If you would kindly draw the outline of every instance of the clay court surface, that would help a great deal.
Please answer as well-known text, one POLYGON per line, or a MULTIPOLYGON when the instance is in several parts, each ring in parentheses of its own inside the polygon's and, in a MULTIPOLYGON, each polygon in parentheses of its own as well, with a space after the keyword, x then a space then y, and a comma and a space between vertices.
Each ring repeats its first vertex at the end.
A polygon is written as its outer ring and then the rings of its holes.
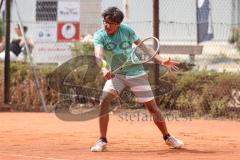
POLYGON ((175 159, 178 160, 184 159, 185 160, 207 159, 222 160, 222 159, 231 160, 240 160, 240 122, 236 121, 222 120, 208 120, 168 121, 169 130, 176 136, 184 140, 186 145, 183 149, 170 149, 165 145, 157 128, 154 126, 152 121, 143 121, 135 119, 132 121, 120 118, 119 115, 111 115, 110 119, 108 139, 109 137, 109 143, 107 152, 97 153, 92 153, 88 150, 95 141, 98 136, 98 119, 82 122, 65 122, 58 119, 54 113, 0 113, 0 159, 3 160, 52 160, 105 160, 109 159, 114 160, 138 160, 142 159, 157 160, 175 159))

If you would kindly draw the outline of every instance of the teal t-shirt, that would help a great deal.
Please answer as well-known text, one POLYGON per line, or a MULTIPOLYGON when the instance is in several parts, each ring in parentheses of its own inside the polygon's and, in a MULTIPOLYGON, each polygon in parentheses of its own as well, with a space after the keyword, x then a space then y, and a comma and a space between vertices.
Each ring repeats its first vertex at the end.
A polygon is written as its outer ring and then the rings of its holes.
MULTIPOLYGON (((101 29, 97 31, 94 35, 94 45, 95 47, 100 46, 104 48, 104 53, 105 57, 104 57, 108 64, 111 71, 113 71, 126 62, 126 60, 128 60, 130 64, 131 62, 130 58, 132 50, 132 46, 135 41, 139 39, 139 38, 131 28, 126 24, 121 23, 114 35, 108 35, 105 30, 106 29, 101 29)), ((145 73, 144 69, 142 65, 136 65, 134 66, 129 66, 124 68, 117 73, 131 76, 143 74, 145 73)))

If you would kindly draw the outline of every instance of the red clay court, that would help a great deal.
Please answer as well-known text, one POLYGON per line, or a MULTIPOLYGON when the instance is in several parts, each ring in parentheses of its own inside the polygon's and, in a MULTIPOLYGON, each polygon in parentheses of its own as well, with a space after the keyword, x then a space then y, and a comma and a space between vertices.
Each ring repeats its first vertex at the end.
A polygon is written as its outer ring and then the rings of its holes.
POLYGON ((168 121, 168 127, 171 133, 185 142, 185 147, 182 149, 170 149, 165 144, 156 126, 150 121, 123 120, 117 115, 111 115, 110 120, 108 134, 109 143, 107 152, 97 153, 90 152, 90 146, 94 144, 98 137, 98 119, 81 122, 65 122, 58 119, 54 113, 0 113, 0 159, 5 160, 94 160, 129 160, 127 159, 136 160, 144 159, 155 160, 172 160, 176 159, 193 160, 201 159, 216 160, 240 160, 240 122, 227 120, 202 120, 182 121, 168 121))

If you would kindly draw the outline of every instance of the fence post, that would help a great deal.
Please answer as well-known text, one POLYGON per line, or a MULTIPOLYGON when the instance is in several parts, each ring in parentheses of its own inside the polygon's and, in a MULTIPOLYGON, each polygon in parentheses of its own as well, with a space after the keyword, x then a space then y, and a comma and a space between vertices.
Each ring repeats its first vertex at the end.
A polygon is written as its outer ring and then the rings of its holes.
MULTIPOLYGON (((160 23, 159 16, 159 0, 153 0, 153 36, 159 39, 159 21, 160 23)), ((154 77, 154 83, 157 87, 159 84, 159 66, 158 62, 155 61, 154 70, 153 69, 154 77)), ((154 46, 155 48, 157 44, 153 44, 154 46)), ((156 99, 157 105, 158 103, 158 99, 156 99)))
POLYGON ((10 102, 10 15, 11 17, 10 12, 11 0, 7 0, 5 1, 6 9, 6 15, 5 32, 6 30, 5 38, 6 36, 5 43, 5 55, 4 72, 4 104, 9 104, 10 102))

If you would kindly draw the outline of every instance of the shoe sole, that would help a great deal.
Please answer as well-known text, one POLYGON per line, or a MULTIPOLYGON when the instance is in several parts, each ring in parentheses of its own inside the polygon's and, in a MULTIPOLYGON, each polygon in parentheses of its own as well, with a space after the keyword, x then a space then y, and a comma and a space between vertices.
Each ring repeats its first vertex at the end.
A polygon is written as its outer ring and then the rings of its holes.
POLYGON ((94 150, 90 149, 91 152, 102 152, 106 151, 106 146, 104 146, 102 150, 94 150))

